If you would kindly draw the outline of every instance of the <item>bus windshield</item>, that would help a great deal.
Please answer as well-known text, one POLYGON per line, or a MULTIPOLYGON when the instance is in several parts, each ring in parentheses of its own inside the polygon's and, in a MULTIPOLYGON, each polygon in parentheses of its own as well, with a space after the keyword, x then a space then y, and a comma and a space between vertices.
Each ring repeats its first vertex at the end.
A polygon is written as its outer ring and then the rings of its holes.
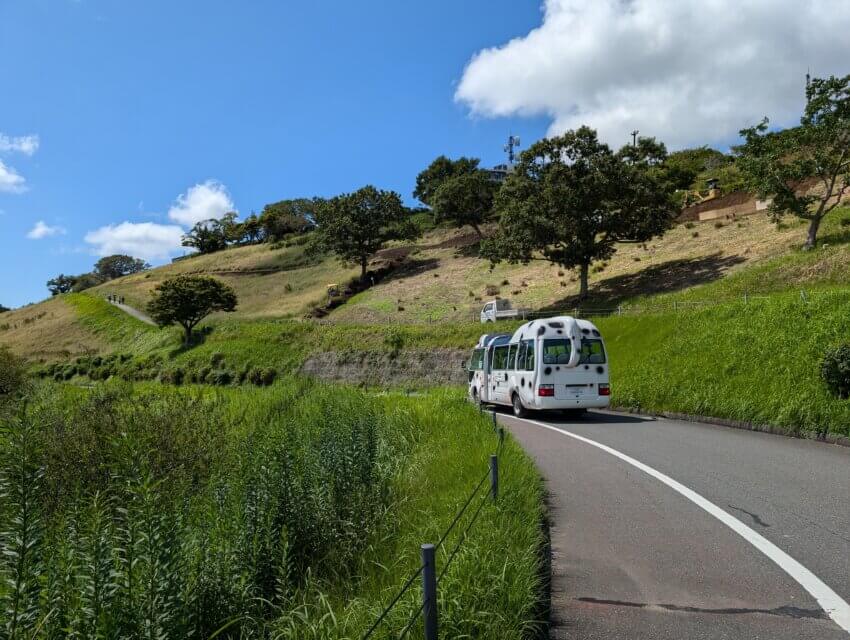
MULTIPOLYGON (((569 339, 548 339, 543 341, 543 364, 568 364, 570 357, 571 347, 569 339)), ((582 339, 582 352, 579 364, 602 364, 606 362, 604 348, 600 339, 582 339)))

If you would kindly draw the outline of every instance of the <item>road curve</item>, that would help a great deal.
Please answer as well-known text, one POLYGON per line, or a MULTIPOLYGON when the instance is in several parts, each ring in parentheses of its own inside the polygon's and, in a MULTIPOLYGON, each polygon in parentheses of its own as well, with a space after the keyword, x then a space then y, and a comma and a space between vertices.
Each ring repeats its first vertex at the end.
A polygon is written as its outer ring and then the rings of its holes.
POLYGON ((546 481, 549 496, 552 555, 552 638, 601 639, 705 639, 826 640, 850 638, 850 513, 850 448, 696 423, 595 411, 579 421, 548 415, 521 420, 502 414, 499 418, 535 460, 546 481))

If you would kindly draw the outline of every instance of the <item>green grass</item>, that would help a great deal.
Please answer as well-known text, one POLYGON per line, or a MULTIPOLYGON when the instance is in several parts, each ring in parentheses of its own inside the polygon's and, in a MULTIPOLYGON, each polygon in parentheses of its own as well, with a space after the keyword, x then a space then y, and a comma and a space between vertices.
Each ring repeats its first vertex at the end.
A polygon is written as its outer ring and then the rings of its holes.
MULTIPOLYGON (((14 637, 59 638, 70 632, 82 637, 139 637, 144 629, 161 638, 205 637, 229 624, 219 637, 359 638, 419 564, 419 545, 437 540, 486 471, 489 456, 499 445, 490 423, 453 390, 416 397, 393 395, 369 396, 350 389, 291 379, 267 389, 220 390, 204 387, 176 389, 159 385, 97 384, 92 390, 50 384, 30 398, 22 421, 4 422, 0 440, 5 498, 0 505, 0 600, 8 624, 18 624, 14 637)), ((542 485, 530 461, 510 438, 500 451, 501 493, 496 504, 482 493, 482 513, 440 585, 441 630, 445 637, 532 638, 538 629, 542 599, 542 485)), ((373 638, 393 638, 418 608, 418 580, 373 638)), ((441 569, 470 517, 469 511, 437 554, 441 569)))
POLYGON ((847 341, 850 330, 850 291, 819 291, 804 302, 796 291, 746 303, 738 302, 695 310, 640 316, 603 318, 597 321, 608 346, 612 370, 613 402, 617 405, 651 411, 671 411, 739 420, 780 427, 790 433, 821 432, 850 435, 850 402, 830 397, 820 377, 820 364, 827 348, 847 341))

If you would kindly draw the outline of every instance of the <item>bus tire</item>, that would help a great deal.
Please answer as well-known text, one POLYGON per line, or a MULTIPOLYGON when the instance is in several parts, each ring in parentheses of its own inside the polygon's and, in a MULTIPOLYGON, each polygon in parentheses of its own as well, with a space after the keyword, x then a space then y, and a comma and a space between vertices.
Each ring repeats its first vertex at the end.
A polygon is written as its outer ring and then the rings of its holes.
POLYGON ((528 410, 524 407, 518 393, 514 393, 512 397, 512 401, 513 411, 514 415, 519 418, 525 418, 528 414, 528 410))

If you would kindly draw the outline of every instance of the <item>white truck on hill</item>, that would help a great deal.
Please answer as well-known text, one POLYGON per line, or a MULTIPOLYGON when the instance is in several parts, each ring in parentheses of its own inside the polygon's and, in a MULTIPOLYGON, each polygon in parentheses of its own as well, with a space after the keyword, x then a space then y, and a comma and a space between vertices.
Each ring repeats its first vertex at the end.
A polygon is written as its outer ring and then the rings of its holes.
POLYGON ((516 416, 523 417, 533 410, 562 410, 578 415, 590 408, 604 408, 610 405, 609 370, 604 342, 598 328, 589 321, 576 319, 568 315, 529 321, 511 334, 486 334, 481 336, 468 364, 470 400, 479 403, 511 406, 516 416))
POLYGON ((494 322, 502 320, 525 319, 528 313, 528 309, 517 308, 513 308, 509 300, 500 298, 496 298, 486 303, 480 313, 480 319, 481 323, 494 322))

